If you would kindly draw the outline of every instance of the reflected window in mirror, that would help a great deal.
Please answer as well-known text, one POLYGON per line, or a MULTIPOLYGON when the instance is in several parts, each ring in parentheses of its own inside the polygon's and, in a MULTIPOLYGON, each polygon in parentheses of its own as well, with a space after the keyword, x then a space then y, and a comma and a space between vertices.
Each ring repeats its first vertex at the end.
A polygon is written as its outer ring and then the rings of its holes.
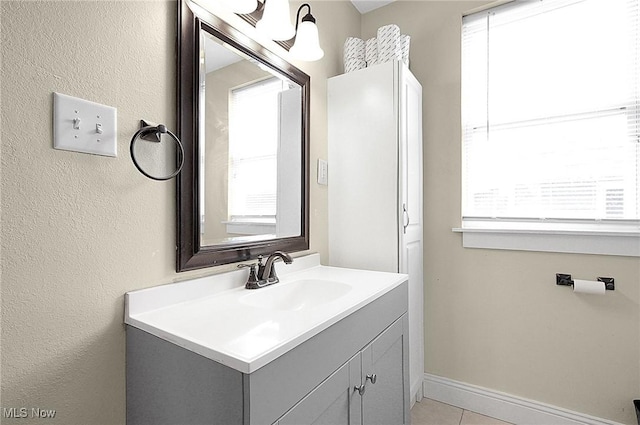
POLYGON ((240 234, 276 236, 277 158, 278 131, 277 126, 278 95, 283 89, 283 82, 275 77, 260 80, 231 90, 230 97, 229 130, 229 217, 227 228, 229 234, 240 234), (254 117, 254 125, 246 125, 245 116, 254 117))

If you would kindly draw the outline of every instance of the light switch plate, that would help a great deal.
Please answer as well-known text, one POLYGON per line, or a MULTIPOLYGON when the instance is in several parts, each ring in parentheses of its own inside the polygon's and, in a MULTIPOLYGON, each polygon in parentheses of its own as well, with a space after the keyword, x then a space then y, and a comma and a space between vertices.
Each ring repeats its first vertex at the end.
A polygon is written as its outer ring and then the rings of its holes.
POLYGON ((317 164, 317 183, 321 185, 327 185, 328 183, 328 166, 327 161, 322 159, 318 159, 317 164))
POLYGON ((54 93, 53 124, 54 148, 58 149, 113 157, 117 157, 117 109, 89 101, 58 93, 54 93))

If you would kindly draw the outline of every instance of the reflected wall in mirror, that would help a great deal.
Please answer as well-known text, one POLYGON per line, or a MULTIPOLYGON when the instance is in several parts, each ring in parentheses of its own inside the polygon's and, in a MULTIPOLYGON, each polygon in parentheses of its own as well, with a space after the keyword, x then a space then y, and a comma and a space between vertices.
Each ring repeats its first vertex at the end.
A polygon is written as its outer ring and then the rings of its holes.
POLYGON ((308 122, 309 76, 193 3, 184 0, 179 3, 179 97, 178 102, 179 136, 185 146, 185 166, 178 180, 178 247, 177 270, 181 271, 246 260, 278 250, 293 251, 308 249, 308 122))

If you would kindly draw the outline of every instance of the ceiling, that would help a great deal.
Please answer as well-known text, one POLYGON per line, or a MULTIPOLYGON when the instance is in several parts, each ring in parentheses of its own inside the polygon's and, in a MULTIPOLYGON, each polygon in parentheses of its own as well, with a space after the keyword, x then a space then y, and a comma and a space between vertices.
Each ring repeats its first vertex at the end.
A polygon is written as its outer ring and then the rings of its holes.
POLYGON ((370 11, 381 7, 393 2, 395 0, 351 0, 354 5, 358 11, 362 14, 366 13, 370 11))

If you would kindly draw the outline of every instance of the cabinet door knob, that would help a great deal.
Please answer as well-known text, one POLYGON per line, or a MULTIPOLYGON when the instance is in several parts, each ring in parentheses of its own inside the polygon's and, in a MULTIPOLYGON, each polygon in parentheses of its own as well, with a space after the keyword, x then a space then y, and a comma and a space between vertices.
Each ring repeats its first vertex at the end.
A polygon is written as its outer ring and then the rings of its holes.
POLYGON ((366 377, 367 380, 371 380, 369 381, 373 384, 375 384, 377 380, 377 376, 374 372, 374 374, 368 374, 366 377))
POLYGON ((365 390, 365 385, 363 384, 364 385, 354 386, 354 391, 356 391, 362 396, 364 394, 365 390))

